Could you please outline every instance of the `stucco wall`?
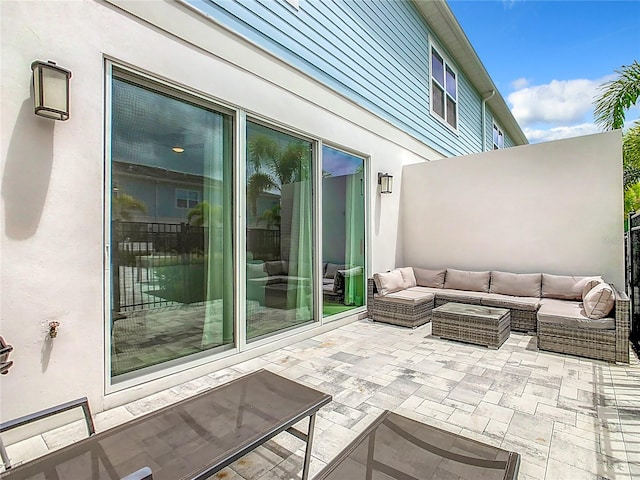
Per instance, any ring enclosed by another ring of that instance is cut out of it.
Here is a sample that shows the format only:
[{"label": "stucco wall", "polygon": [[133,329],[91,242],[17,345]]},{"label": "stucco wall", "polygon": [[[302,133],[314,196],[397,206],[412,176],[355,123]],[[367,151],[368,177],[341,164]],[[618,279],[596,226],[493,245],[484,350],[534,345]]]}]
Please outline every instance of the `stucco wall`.
[{"label": "stucco wall", "polygon": [[503,270],[515,272],[540,272],[581,275],[600,274],[620,288],[624,288],[623,206],[622,181],[621,134],[616,131],[596,135],[508,149],[404,167],[401,202],[403,263],[407,265],[484,270]]},{"label": "stucco wall", "polygon": [[[250,45],[177,2],[44,1],[40,2],[0,2],[1,32],[1,144],[0,173],[2,184],[0,250],[2,257],[0,289],[1,307],[0,333],[16,348],[12,355],[15,365],[0,387],[0,417],[2,421],[82,396],[88,396],[94,412],[129,401],[294,341],[295,335],[274,344],[257,347],[212,363],[191,364],[189,368],[160,378],[111,394],[105,374],[105,341],[110,326],[105,314],[109,273],[105,254],[104,201],[105,57],[241,108],[370,157],[368,174],[371,190],[368,218],[370,226],[369,251],[376,252],[369,266],[375,272],[395,265],[402,164],[438,158],[436,153],[384,121]],[[52,60],[71,71],[71,120],[57,123],[34,116],[30,91],[32,60]],[[396,193],[382,197],[376,193],[376,172],[387,171],[396,177]],[[57,339],[47,339],[46,323],[55,320],[61,323]],[[159,26],[152,26],[113,5],[127,5]],[[297,334],[299,338],[318,334],[320,327]],[[179,41],[167,29],[185,39]]]}]

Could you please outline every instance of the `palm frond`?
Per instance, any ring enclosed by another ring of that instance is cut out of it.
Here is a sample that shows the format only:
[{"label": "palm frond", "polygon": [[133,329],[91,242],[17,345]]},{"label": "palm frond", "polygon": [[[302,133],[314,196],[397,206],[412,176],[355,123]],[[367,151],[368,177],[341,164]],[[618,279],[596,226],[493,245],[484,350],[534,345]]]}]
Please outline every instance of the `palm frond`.
[{"label": "palm frond", "polygon": [[640,95],[640,64],[636,59],[632,64],[627,66],[622,66],[619,70],[615,70],[619,77],[614,80],[607,82],[599,87],[601,94],[595,101],[595,106],[594,115],[596,124],[607,130],[622,128],[624,125],[626,111],[632,106],[636,104]]}]

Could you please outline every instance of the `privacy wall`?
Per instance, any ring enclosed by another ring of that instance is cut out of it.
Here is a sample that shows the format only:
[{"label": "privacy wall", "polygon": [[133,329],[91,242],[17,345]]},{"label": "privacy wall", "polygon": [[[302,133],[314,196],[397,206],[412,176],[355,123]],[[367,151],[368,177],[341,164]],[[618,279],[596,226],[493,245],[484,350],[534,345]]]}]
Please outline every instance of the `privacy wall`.
[{"label": "privacy wall", "polygon": [[477,270],[503,270],[521,273],[534,272],[581,275],[600,274],[620,288],[624,285],[623,202],[621,136],[619,131],[520,147],[426,163],[403,166],[401,216],[403,264],[424,267],[447,267]]}]

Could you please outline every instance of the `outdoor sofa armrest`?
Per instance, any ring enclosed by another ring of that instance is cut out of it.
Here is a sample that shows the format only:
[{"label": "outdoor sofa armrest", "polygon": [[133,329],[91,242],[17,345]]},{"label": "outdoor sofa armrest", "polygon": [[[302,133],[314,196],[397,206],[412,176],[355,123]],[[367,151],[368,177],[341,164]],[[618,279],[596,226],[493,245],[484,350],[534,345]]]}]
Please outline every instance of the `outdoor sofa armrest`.
[{"label": "outdoor sofa armrest", "polygon": [[614,292],[615,298],[615,319],[616,341],[616,362],[629,363],[629,343],[630,321],[630,300],[628,296],[625,292],[617,290],[613,284],[610,284]]}]

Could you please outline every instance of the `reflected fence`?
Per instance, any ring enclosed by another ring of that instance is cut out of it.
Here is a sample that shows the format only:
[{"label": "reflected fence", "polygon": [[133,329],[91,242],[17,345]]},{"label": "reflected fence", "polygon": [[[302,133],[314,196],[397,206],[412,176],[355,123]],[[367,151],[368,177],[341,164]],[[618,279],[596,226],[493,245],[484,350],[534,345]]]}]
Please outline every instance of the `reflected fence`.
[{"label": "reflected fence", "polygon": [[[175,224],[168,223],[113,221],[112,226],[112,252],[111,252],[113,292],[113,311],[115,316],[127,312],[165,307],[203,301],[205,294],[208,242],[221,246],[223,241],[223,227],[212,229],[202,226],[194,226],[183,222]],[[280,231],[267,229],[248,229],[247,234],[247,248],[252,254],[254,260],[268,260],[279,258],[280,250]]]}]

